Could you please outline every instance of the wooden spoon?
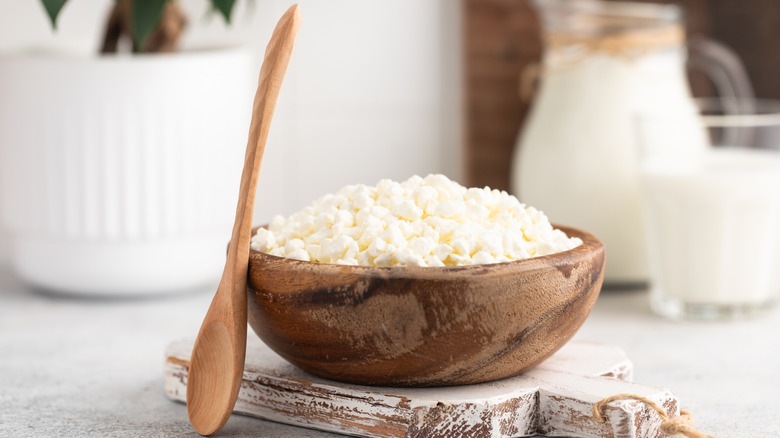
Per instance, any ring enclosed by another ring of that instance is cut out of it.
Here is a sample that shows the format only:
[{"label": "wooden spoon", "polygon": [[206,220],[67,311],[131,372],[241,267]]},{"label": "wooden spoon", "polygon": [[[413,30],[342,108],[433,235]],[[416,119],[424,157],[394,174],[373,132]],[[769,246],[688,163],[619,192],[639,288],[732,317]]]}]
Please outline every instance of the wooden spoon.
[{"label": "wooden spoon", "polygon": [[258,175],[273,113],[280,89],[291,55],[300,24],[300,16],[297,5],[292,5],[279,20],[268,44],[260,73],[254,104],[234,226],[229,244],[226,263],[220,283],[202,324],[192,352],[186,396],[189,419],[196,431],[202,435],[213,435],[222,428],[231,414],[237,398],[245,361],[247,326],[247,293],[246,288],[252,217]]}]

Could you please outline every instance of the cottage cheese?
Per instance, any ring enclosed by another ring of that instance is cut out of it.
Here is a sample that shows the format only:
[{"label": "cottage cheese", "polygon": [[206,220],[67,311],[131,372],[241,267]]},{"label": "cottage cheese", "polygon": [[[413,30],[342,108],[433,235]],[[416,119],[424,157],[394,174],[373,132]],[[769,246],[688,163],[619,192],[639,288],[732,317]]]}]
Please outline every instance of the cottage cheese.
[{"label": "cottage cheese", "polygon": [[374,187],[362,185],[346,186],[334,194],[328,194],[304,209],[287,218],[275,216],[266,229],[261,228],[252,239],[251,248],[272,255],[300,260],[349,265],[382,266],[448,266],[505,262],[550,254],[574,248],[582,243],[581,239],[568,237],[561,231],[553,228],[545,215],[532,207],[527,207],[504,191],[464,187],[442,175],[435,174],[424,177],[414,176],[401,183],[383,179]]}]

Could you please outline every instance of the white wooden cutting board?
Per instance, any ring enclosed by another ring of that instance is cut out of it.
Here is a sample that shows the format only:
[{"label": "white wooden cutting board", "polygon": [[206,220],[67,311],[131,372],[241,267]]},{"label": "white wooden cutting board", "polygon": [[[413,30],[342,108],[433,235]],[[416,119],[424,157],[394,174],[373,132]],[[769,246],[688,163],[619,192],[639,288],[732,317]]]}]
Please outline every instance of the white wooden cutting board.
[{"label": "white wooden cutting board", "polygon": [[[607,422],[599,424],[592,417],[592,405],[601,399],[614,394],[629,393],[647,397],[666,409],[671,418],[679,415],[678,399],[667,389],[631,383],[633,366],[621,349],[612,346],[582,342],[571,342],[538,367],[519,376],[485,384],[439,388],[397,388],[351,385],[319,378],[295,368],[258,340],[250,336],[242,385],[234,412],[288,424],[352,435],[374,437],[511,437],[539,435],[577,437],[662,437],[658,415],[639,401],[614,401],[606,407]],[[192,340],[172,342],[166,350],[165,391],[171,399],[184,402]]]}]

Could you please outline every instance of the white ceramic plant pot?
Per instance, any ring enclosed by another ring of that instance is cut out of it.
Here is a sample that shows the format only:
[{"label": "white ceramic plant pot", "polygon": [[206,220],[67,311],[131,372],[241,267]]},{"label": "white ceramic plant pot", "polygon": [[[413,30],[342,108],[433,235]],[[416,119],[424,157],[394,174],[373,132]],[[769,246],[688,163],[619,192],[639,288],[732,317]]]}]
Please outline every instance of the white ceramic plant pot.
[{"label": "white ceramic plant pot", "polygon": [[133,295],[177,291],[217,280],[223,267],[226,243],[230,236],[253,97],[252,56],[245,50],[231,49],[178,54],[79,58],[74,57],[30,56],[0,58],[0,187],[3,191],[2,218],[11,236],[11,262],[20,276],[39,288],[79,294],[110,294]]}]

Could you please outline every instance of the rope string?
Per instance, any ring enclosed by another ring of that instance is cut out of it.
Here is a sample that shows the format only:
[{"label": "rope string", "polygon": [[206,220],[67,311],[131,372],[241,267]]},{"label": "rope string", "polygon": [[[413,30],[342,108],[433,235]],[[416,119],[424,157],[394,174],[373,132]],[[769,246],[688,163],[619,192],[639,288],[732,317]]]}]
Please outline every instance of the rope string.
[{"label": "rope string", "polygon": [[642,396],[631,394],[618,394],[602,399],[593,405],[593,417],[599,423],[604,423],[606,420],[603,412],[606,404],[618,400],[636,400],[642,402],[657,412],[662,421],[660,429],[665,435],[676,435],[681,434],[689,438],[715,438],[712,436],[696,430],[693,426],[694,422],[692,414],[683,410],[680,411],[680,416],[676,418],[669,418],[665,410],[653,401],[648,398]]},{"label": "rope string", "polygon": [[545,42],[548,48],[555,49],[575,46],[579,46],[586,52],[601,52],[630,58],[634,58],[633,54],[637,53],[644,54],[671,47],[682,46],[685,36],[682,27],[676,25],[666,27],[638,29],[625,32],[610,34],[584,35],[571,32],[549,31],[544,34]]}]

